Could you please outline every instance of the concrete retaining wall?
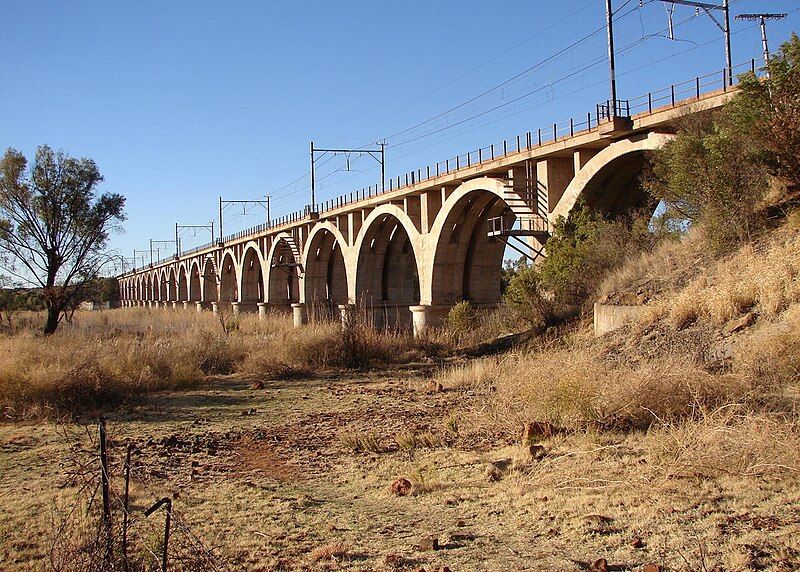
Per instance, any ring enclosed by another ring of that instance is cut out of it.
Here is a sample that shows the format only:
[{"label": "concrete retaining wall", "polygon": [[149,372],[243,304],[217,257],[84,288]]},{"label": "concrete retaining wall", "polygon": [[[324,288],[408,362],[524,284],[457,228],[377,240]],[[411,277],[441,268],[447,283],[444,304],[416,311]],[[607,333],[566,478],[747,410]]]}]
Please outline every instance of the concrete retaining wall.
[{"label": "concrete retaining wall", "polygon": [[595,336],[600,336],[616,329],[638,318],[645,307],[637,305],[618,305],[602,304],[597,301],[594,305],[594,330]]}]

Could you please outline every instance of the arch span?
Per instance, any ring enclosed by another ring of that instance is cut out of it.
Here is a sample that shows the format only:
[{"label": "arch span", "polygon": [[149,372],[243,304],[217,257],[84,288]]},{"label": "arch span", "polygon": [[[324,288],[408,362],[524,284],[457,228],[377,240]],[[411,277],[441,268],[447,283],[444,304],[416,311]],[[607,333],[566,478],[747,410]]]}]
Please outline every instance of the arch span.
[{"label": "arch span", "polygon": [[588,204],[608,214],[620,214],[634,207],[643,206],[644,197],[637,176],[641,172],[647,152],[658,149],[675,137],[671,134],[651,132],[645,136],[620,140],[613,143],[591,158],[575,176],[565,190],[558,203],[549,215],[551,225],[561,216],[566,217],[574,207],[580,197],[584,197]]},{"label": "arch span", "polygon": [[369,312],[376,326],[411,325],[409,306],[418,305],[420,300],[419,257],[422,250],[420,237],[413,223],[403,210],[395,205],[384,205],[375,209],[365,220],[353,250],[358,256],[352,289],[359,304],[363,304]]},{"label": "arch span", "polygon": [[286,309],[293,303],[298,302],[300,298],[299,283],[301,269],[297,254],[297,250],[292,236],[287,233],[281,233],[274,239],[267,258],[268,263],[266,275],[267,279],[267,300],[271,308]]},{"label": "arch span", "polygon": [[190,264],[189,285],[188,293],[189,295],[188,301],[195,302],[202,301],[202,283],[200,271],[200,266],[199,261],[195,260]]},{"label": "arch span", "polygon": [[217,302],[219,299],[219,279],[216,264],[212,256],[207,256],[203,268],[204,268],[202,278],[202,301],[205,303]]},{"label": "arch span", "polygon": [[256,307],[256,303],[265,301],[265,294],[264,271],[265,264],[258,245],[254,242],[250,242],[245,248],[242,261],[239,279],[240,290],[239,295],[239,301],[248,309],[253,311]]},{"label": "arch span", "polygon": [[238,302],[238,283],[237,276],[238,272],[235,255],[232,250],[226,250],[223,255],[219,270],[220,287],[219,298],[219,302]]},{"label": "arch span", "polygon": [[317,225],[309,236],[304,249],[303,260],[304,273],[301,286],[301,300],[311,306],[310,310],[326,316],[337,316],[337,305],[352,302],[349,290],[347,255],[349,250],[342,234],[332,223],[326,221]]},{"label": "arch span", "polygon": [[188,274],[186,264],[181,263],[179,267],[178,276],[177,291],[177,295],[176,300],[182,302],[189,300],[188,291]]},{"label": "arch span", "polygon": [[492,305],[500,299],[501,272],[505,243],[487,235],[486,221],[493,217],[502,216],[507,219],[507,224],[511,225],[516,218],[505,200],[505,187],[502,181],[486,177],[469,180],[460,186],[446,199],[431,228],[429,249],[434,254],[427,262],[423,275],[421,303],[436,306],[450,306],[462,300],[467,300],[477,305]]}]

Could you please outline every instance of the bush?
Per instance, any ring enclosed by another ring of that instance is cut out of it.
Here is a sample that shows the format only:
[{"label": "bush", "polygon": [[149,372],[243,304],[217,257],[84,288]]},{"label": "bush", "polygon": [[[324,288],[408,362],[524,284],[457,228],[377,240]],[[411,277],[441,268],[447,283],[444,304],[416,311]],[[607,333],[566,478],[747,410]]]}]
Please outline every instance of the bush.
[{"label": "bush", "polygon": [[546,326],[552,320],[552,304],[546,298],[541,286],[541,279],[537,267],[525,266],[518,270],[510,279],[504,295],[504,303],[521,319],[528,323],[531,328],[540,329]]},{"label": "bush", "polygon": [[474,328],[477,322],[477,313],[469,301],[461,301],[451,308],[446,318],[446,327],[449,332],[459,338]]}]

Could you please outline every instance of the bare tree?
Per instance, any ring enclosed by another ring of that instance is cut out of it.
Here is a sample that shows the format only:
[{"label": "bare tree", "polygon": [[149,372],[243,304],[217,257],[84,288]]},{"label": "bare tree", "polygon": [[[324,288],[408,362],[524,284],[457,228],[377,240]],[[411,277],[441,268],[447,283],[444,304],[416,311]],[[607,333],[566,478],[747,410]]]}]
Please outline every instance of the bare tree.
[{"label": "bare tree", "polygon": [[47,315],[44,333],[49,335],[56,331],[61,319],[77,305],[96,280],[109,257],[103,253],[110,231],[126,218],[123,211],[125,199],[120,194],[100,193],[97,187],[103,179],[94,161],[88,158],[74,159],[45,145],[38,148],[34,162],[29,171],[27,160],[21,152],[8,148],[0,163],[0,267],[24,283],[42,289]]}]

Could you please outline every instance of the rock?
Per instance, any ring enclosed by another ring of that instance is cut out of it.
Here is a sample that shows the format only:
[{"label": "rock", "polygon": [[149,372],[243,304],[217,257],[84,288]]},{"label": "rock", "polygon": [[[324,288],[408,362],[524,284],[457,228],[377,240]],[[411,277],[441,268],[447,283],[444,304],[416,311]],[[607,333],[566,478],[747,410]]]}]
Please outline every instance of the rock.
[{"label": "rock", "polygon": [[416,547],[419,551],[434,551],[439,549],[439,542],[437,537],[421,537]]},{"label": "rock", "polygon": [[451,572],[451,569],[447,566],[437,566],[434,570],[434,572]]},{"label": "rock", "polygon": [[466,522],[463,520],[459,520],[456,522],[456,526],[459,527],[464,527],[466,526]]},{"label": "rock", "polygon": [[428,394],[439,393],[443,391],[443,385],[439,382],[435,380],[431,380],[426,384],[424,389],[424,393]]},{"label": "rock", "polygon": [[260,380],[255,382],[254,382],[251,387],[255,390],[260,390],[265,388],[264,382]]},{"label": "rock", "polygon": [[658,564],[652,563],[648,563],[642,568],[642,572],[662,572],[663,570],[662,566]]},{"label": "rock", "polygon": [[393,482],[390,489],[393,494],[397,496],[406,496],[411,493],[412,487],[412,483],[408,479],[404,478],[400,478]]},{"label": "rock", "polygon": [[631,547],[635,548],[636,549],[640,549],[644,547],[645,543],[642,539],[638,537],[634,537],[631,541],[630,543]]},{"label": "rock", "polygon": [[723,335],[729,336],[739,331],[749,327],[756,321],[756,313],[750,312],[737,319],[733,319],[726,323],[723,329]]},{"label": "rock", "polygon": [[563,431],[563,430],[546,421],[534,421],[529,423],[525,423],[523,427],[522,436],[521,440],[524,445],[532,444],[536,441],[543,438],[549,438]]},{"label": "rock", "polygon": [[495,482],[501,479],[504,474],[509,470],[512,464],[512,459],[508,458],[491,462],[486,466],[485,477],[489,482]]},{"label": "rock", "polygon": [[607,561],[605,558],[599,558],[593,562],[589,568],[590,572],[608,572],[609,569]]},{"label": "rock", "polygon": [[535,460],[540,461],[546,457],[547,452],[544,446],[535,444],[528,447],[528,452],[531,458]]}]

